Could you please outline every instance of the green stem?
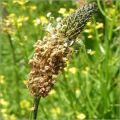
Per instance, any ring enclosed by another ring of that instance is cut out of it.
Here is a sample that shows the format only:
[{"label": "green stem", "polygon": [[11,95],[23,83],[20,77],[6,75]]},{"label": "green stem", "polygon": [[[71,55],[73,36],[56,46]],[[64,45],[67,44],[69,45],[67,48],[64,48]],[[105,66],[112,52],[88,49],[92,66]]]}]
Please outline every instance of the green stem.
[{"label": "green stem", "polygon": [[102,1],[98,0],[97,0],[97,4],[100,11],[104,17],[111,21],[111,19],[108,15],[107,17],[107,13],[105,13],[105,10],[103,10],[100,2]]},{"label": "green stem", "polygon": [[[24,46],[22,46],[22,50],[25,60],[27,66],[28,64],[28,56],[26,51],[26,47]],[[23,35],[20,35],[20,30],[18,30],[17,36],[18,34],[19,42],[20,42],[24,44],[23,38],[21,36]]]},{"label": "green stem", "polygon": [[11,51],[12,55],[12,57],[14,66],[14,70],[15,74],[16,84],[18,88],[16,91],[16,98],[18,105],[18,111],[19,109],[20,97],[19,84],[19,80],[20,80],[17,68],[17,61],[16,57],[15,50],[11,37],[11,35],[9,34],[7,34],[9,43],[11,48],[12,53]]},{"label": "green stem", "polygon": [[34,98],[34,107],[33,116],[33,120],[37,120],[38,107],[39,105],[40,97],[38,98]]}]

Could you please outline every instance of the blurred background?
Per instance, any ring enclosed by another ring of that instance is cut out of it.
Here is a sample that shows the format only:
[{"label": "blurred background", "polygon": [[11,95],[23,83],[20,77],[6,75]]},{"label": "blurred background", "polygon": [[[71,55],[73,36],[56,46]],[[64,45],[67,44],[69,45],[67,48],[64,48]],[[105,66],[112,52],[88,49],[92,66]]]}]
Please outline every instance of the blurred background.
[{"label": "blurred background", "polygon": [[[40,102],[38,116],[38,120],[70,120],[99,119],[120,119],[120,76],[119,72],[120,68],[120,0],[96,0],[98,7],[98,11],[87,24],[83,32],[79,36],[75,45],[74,46],[75,51],[69,62],[67,62],[67,66],[63,72],[59,74],[54,87],[46,98],[42,98]],[[37,40],[42,40],[43,37],[47,28],[49,28],[49,24],[53,21],[57,21],[73,12],[77,8],[93,0],[1,0],[0,3],[0,120],[27,120],[31,119],[32,114],[32,110],[33,98],[29,95],[29,91],[26,87],[26,83],[30,69],[30,67],[28,64],[29,59],[32,57],[34,50],[33,46]]]}]

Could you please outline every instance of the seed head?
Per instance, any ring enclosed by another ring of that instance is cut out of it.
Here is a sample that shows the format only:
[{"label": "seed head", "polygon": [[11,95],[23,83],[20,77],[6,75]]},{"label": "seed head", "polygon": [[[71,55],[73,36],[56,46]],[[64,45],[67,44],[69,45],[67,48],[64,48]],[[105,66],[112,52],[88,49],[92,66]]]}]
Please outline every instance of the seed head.
[{"label": "seed head", "polygon": [[55,28],[51,30],[51,32],[46,35],[43,40],[43,41],[38,40],[35,45],[35,51],[32,59],[30,59],[29,64],[31,64],[32,69],[31,70],[27,84],[28,89],[29,88],[31,95],[37,98],[39,97],[43,97],[47,96],[49,92],[52,88],[55,82],[54,77],[56,74],[57,76],[59,72],[63,70],[66,65],[66,60],[68,60],[71,55],[72,51],[72,49],[66,43],[68,42],[69,44],[72,39],[74,39],[74,41],[79,34],[94,11],[96,10],[95,4],[93,3],[91,4],[86,5],[83,7],[78,9],[72,14],[65,18],[61,23],[61,27],[58,29]]},{"label": "seed head", "polygon": [[75,40],[80,33],[83,29],[86,24],[86,23],[90,18],[93,13],[97,10],[96,4],[95,3],[91,3],[89,4],[82,6],[84,7],[79,8],[73,13],[67,17],[63,19],[62,23],[61,27],[62,26],[60,30],[61,30],[62,34],[63,32],[65,36],[70,40]]}]

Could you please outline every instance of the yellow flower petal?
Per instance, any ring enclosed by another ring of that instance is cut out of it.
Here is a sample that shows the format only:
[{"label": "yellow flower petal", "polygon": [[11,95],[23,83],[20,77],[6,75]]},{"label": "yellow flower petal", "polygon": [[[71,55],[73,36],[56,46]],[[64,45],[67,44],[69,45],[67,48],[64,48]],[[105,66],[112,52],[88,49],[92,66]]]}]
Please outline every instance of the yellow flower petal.
[{"label": "yellow flower petal", "polygon": [[33,5],[31,6],[30,7],[31,10],[36,10],[38,8],[34,5]]},{"label": "yellow flower petal", "polygon": [[77,68],[73,67],[71,68],[69,68],[69,72],[72,72],[70,73],[75,74],[77,72]]},{"label": "yellow flower petal", "polygon": [[16,4],[23,5],[25,4],[29,1],[27,0],[13,0],[13,3],[18,3]]},{"label": "yellow flower petal", "polygon": [[53,95],[57,92],[55,90],[51,90],[49,93],[49,95]]},{"label": "yellow flower petal", "polygon": [[91,22],[87,22],[87,26],[91,26],[92,23]]},{"label": "yellow flower petal", "polygon": [[6,100],[2,99],[0,99],[0,105],[6,106],[10,105],[9,104]]},{"label": "yellow flower petal", "polygon": [[66,11],[66,9],[64,8],[59,8],[61,9],[57,12],[63,15]]},{"label": "yellow flower petal", "polygon": [[52,108],[51,111],[53,113],[60,114],[61,112],[60,108],[58,107],[54,107],[56,108]]},{"label": "yellow flower petal", "polygon": [[74,12],[76,10],[72,8],[69,9],[69,14]]},{"label": "yellow flower petal", "polygon": [[17,120],[16,116],[13,114],[9,116],[9,120]]},{"label": "yellow flower petal", "polygon": [[5,109],[1,109],[1,113],[3,114],[7,113],[7,109],[3,108]]},{"label": "yellow flower petal", "polygon": [[20,107],[23,109],[30,109],[30,102],[26,100],[22,100],[20,103]]},{"label": "yellow flower petal", "polygon": [[26,86],[27,84],[27,80],[23,80],[23,82]]},{"label": "yellow flower petal", "polygon": [[99,29],[104,27],[104,24],[102,23],[97,22],[96,29]]},{"label": "yellow flower petal", "polygon": [[92,29],[85,29],[84,32],[89,33],[93,32],[92,31]]},{"label": "yellow flower petal", "polygon": [[92,35],[88,35],[89,40],[90,39],[94,37]]},{"label": "yellow flower petal", "polygon": [[41,23],[43,24],[47,24],[48,23],[48,19],[44,16],[40,16]]},{"label": "yellow flower petal", "polygon": [[80,120],[84,120],[86,118],[85,114],[81,113],[77,115],[77,119]]}]

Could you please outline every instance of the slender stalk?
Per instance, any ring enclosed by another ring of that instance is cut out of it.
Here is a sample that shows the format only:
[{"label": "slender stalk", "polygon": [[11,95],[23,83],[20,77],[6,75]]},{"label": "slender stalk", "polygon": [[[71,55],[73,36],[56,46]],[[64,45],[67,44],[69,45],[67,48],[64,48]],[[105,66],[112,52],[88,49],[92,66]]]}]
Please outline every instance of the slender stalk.
[{"label": "slender stalk", "polygon": [[33,120],[37,120],[38,107],[39,105],[40,97],[38,98],[34,98],[34,107],[33,116]]},{"label": "slender stalk", "polygon": [[[17,60],[15,52],[15,49],[12,41],[11,36],[10,34],[7,34],[9,43],[10,45],[12,56],[13,61],[14,69],[15,74],[16,84],[18,88],[16,90],[16,100],[18,104],[18,111],[19,111],[20,95],[19,86],[19,80],[20,80],[17,67]],[[18,113],[19,113],[20,112],[18,112]]]}]

